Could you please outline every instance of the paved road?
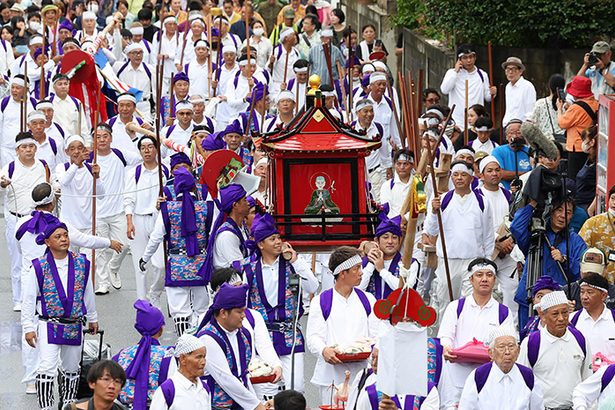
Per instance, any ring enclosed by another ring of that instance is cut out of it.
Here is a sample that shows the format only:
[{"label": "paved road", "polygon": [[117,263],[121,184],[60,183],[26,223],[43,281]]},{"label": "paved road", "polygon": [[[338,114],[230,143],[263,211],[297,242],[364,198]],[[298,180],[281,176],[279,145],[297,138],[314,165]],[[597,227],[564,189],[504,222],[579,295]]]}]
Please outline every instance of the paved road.
[{"label": "paved road", "polygon": [[[19,322],[19,314],[12,311],[11,285],[8,271],[9,261],[6,245],[4,219],[0,219],[0,261],[5,261],[0,266],[0,410],[31,409],[37,409],[36,395],[25,395],[25,386],[20,383],[23,372],[21,364],[21,328]],[[105,341],[111,344],[114,355],[122,347],[136,343],[140,339],[139,334],[133,329],[134,319],[134,310],[132,306],[136,297],[134,275],[129,254],[122,263],[121,272],[123,287],[120,291],[112,290],[110,294],[105,296],[96,296],[96,301],[101,327],[106,330]],[[167,318],[167,326],[161,340],[161,344],[173,345],[175,338],[171,319]],[[318,394],[315,388],[306,382],[306,395],[309,407],[316,407]],[[305,375],[307,382],[311,377],[315,362],[314,357],[306,353]],[[166,301],[163,296],[162,309],[166,312]]]}]

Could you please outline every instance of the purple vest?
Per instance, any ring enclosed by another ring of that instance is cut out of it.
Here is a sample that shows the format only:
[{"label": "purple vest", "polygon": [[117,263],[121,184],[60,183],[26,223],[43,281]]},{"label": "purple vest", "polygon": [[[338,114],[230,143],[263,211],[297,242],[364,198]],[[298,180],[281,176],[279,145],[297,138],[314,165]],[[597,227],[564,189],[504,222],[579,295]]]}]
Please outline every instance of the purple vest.
[{"label": "purple vest", "polygon": [[190,257],[186,254],[185,238],[181,237],[181,223],[182,201],[168,201],[161,204],[161,210],[166,232],[165,238],[168,252],[168,260],[165,278],[165,286],[175,287],[194,286],[201,286],[206,285],[203,271],[205,262],[209,228],[211,223],[212,204],[205,201],[194,201],[197,229],[197,239],[199,246],[200,254]]},{"label": "purple vest", "polygon": [[[421,406],[425,399],[425,397],[411,395],[407,395],[404,400],[403,406],[397,396],[390,397],[395,402],[397,409],[408,410],[419,410]],[[366,387],[365,390],[367,393],[369,398],[370,404],[372,410],[378,410],[379,404],[381,400],[382,396],[381,392],[377,390],[375,383]],[[428,382],[428,393],[436,386],[433,382]]]},{"label": "purple vest", "polygon": [[[389,284],[384,283],[384,287],[379,273],[374,270],[367,287],[366,290],[374,296],[378,300],[387,298],[389,294],[394,290],[387,285]],[[401,259],[401,255],[398,251],[392,260],[388,270],[395,276],[399,277],[399,263]],[[365,267],[369,262],[368,258],[364,256],[362,266]],[[413,257],[412,262],[417,261]]]},{"label": "purple vest", "polygon": [[37,279],[40,293],[41,309],[41,318],[47,321],[47,333],[48,343],[63,345],[81,345],[82,327],[84,317],[87,312],[84,301],[84,294],[87,283],[90,264],[84,254],[75,255],[71,252],[68,253],[68,268],[67,293],[62,285],[53,256],[48,250],[41,258],[31,260]]},{"label": "purple vest", "polygon": [[[151,349],[149,365],[149,373],[147,399],[149,404],[152,400],[154,392],[167,378],[170,361],[175,359],[169,353],[170,346],[151,345]],[[134,345],[121,350],[113,359],[125,370],[133,361],[139,345]],[[134,398],[135,380],[127,378],[125,383],[119,396],[119,400],[124,404],[129,404],[133,403]]]},{"label": "purple vest", "polygon": [[[290,354],[293,346],[293,317],[296,313],[300,318],[303,313],[303,309],[300,302],[300,296],[295,289],[288,286],[290,275],[295,274],[293,267],[283,258],[279,258],[278,281],[278,300],[273,303],[266,298],[265,293],[262,269],[262,259],[254,254],[249,263],[242,266],[250,288],[248,299],[248,307],[255,309],[263,316],[268,327],[270,336],[277,354],[281,356]],[[295,352],[305,352],[303,335],[298,325]],[[299,312],[296,311],[299,304]]]},{"label": "purple vest", "polygon": [[[248,330],[244,328],[240,328],[236,334],[239,351],[240,363],[237,363],[229,339],[218,323],[213,318],[212,321],[205,326],[202,331],[197,334],[197,337],[207,335],[213,338],[225,354],[231,372],[246,388],[249,386],[248,371],[248,365],[252,356],[252,342],[250,334]],[[227,410],[229,409],[236,410],[242,409],[219,385],[211,376],[206,377],[212,396],[212,410]]]}]

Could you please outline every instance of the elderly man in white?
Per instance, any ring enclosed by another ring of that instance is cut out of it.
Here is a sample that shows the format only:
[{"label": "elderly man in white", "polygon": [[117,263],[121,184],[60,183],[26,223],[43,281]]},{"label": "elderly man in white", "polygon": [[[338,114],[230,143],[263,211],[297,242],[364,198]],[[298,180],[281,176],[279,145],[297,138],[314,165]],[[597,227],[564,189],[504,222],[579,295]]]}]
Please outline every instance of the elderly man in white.
[{"label": "elderly man in white", "polygon": [[581,382],[592,374],[591,366],[592,356],[590,348],[582,334],[574,328],[568,326],[569,322],[568,299],[563,291],[556,291],[542,296],[540,304],[545,327],[531,334],[522,342],[519,363],[532,368],[538,384],[544,393],[544,408],[561,409],[572,407],[572,390]]},{"label": "elderly man in white", "polygon": [[543,410],[542,392],[539,386],[535,384],[534,376],[532,370],[527,367],[515,363],[519,355],[519,348],[517,332],[512,326],[500,326],[492,330],[490,335],[489,352],[492,361],[474,370],[466,380],[459,405],[459,410],[485,410],[494,408],[494,404],[498,403],[498,408],[504,410]]}]

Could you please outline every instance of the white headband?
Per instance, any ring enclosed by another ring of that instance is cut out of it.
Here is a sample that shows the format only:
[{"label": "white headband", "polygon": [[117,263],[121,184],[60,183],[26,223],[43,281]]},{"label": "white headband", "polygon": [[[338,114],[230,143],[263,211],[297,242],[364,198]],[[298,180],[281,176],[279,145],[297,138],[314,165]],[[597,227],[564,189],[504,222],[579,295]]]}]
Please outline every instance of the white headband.
[{"label": "white headband", "polygon": [[471,176],[475,175],[474,174],[472,170],[468,168],[468,166],[464,163],[456,163],[451,169],[451,174],[455,173],[456,172],[464,172]]},{"label": "white headband", "polygon": [[483,173],[486,166],[490,163],[497,163],[499,167],[500,165],[500,164],[497,158],[491,155],[488,155],[481,160],[479,165],[479,169],[480,173]]},{"label": "white headband", "polygon": [[488,127],[484,125],[485,126],[479,127],[475,127],[475,132],[488,132],[490,131],[490,127],[489,129]]},{"label": "white headband", "polygon": [[335,92],[333,91],[322,91],[321,94],[322,96],[327,97],[333,97],[335,96]]},{"label": "white headband", "polygon": [[410,156],[406,154],[400,154],[397,160],[400,161],[406,161],[412,164],[414,163],[414,159]]},{"label": "white headband", "polygon": [[176,111],[187,110],[193,111],[193,107],[192,103],[185,101],[181,101],[176,104],[175,109]]},{"label": "white headband", "polygon": [[282,92],[281,90],[276,99],[276,103],[277,103],[283,100],[291,100],[296,103],[296,99],[295,94],[287,90],[283,90]]},{"label": "white headband", "polygon": [[43,38],[40,36],[34,36],[32,37],[31,37],[28,44],[31,46],[36,45],[42,45],[43,43]]},{"label": "white headband", "polygon": [[51,189],[50,194],[46,197],[44,198],[39,201],[34,201],[34,205],[37,206],[41,206],[46,205],[52,203],[55,196],[53,189]]},{"label": "white headband", "polygon": [[496,270],[492,265],[487,263],[483,264],[478,263],[472,267],[470,271],[470,275],[472,275],[476,272],[480,270],[487,270],[491,271],[495,276],[497,274]]},{"label": "white headband", "polygon": [[291,28],[286,28],[280,35],[279,42],[282,43],[285,39],[286,38],[291,35],[294,34],[294,30]]},{"label": "white headband", "polygon": [[454,158],[456,158],[460,155],[469,155],[473,157],[474,159],[475,153],[471,151],[472,150],[466,148],[462,148],[456,152],[456,154]]},{"label": "white headband", "polygon": [[37,145],[36,144],[36,141],[32,138],[26,138],[16,142],[16,148],[22,145],[33,144]]},{"label": "white headband", "polygon": [[205,346],[204,342],[200,339],[188,333],[184,333],[181,337],[178,338],[176,345],[173,351],[175,357],[178,358],[183,354],[188,354]]},{"label": "white headband", "polygon": [[200,103],[204,103],[205,101],[205,99],[200,95],[191,95],[189,101],[193,104]]},{"label": "white headband", "polygon": [[333,31],[330,29],[323,29],[320,34],[320,37],[333,37]]},{"label": "white headband", "polygon": [[209,48],[208,43],[204,40],[200,39],[196,41],[194,45],[194,48],[202,47]]},{"label": "white headband", "polygon": [[364,74],[373,73],[375,70],[375,66],[374,68],[373,64],[367,63],[369,64],[365,64],[362,68],[362,74]]},{"label": "white headband", "polygon": [[198,15],[195,15],[191,20],[190,24],[198,23],[199,24],[203,27],[205,27],[205,23],[204,22]]},{"label": "white headband", "polygon": [[248,63],[252,65],[256,65],[256,59],[252,58],[249,61],[246,59],[239,62],[239,66],[242,67],[247,66],[248,64]]},{"label": "white headband", "polygon": [[37,102],[36,108],[39,109],[53,109],[53,105],[51,102],[47,101],[42,101],[38,103]]},{"label": "white headband", "polygon": [[171,22],[176,23],[176,19],[175,16],[167,16],[163,21],[163,25]]},{"label": "white headband", "polygon": [[489,339],[490,343],[494,343],[497,338],[502,337],[513,337],[518,343],[518,335],[515,329],[510,325],[501,325],[496,327],[490,332]]},{"label": "white headband", "polygon": [[214,19],[214,24],[219,24],[220,20],[223,24],[227,25],[230,25],[230,23],[227,19],[220,17],[218,17]]},{"label": "white headband", "polygon": [[356,106],[356,110],[357,112],[367,107],[373,107],[374,105],[372,101],[368,99],[364,99],[364,100],[359,101]]},{"label": "white headband", "polygon": [[378,81],[387,81],[387,78],[385,74],[383,73],[377,72],[379,73],[374,73],[370,75],[369,83],[370,85]]},{"label": "white headband", "polygon": [[608,290],[604,288],[592,284],[586,283],[588,282],[584,282],[579,286],[586,286],[599,290],[603,292],[608,293]]},{"label": "white headband", "polygon": [[424,113],[427,114],[433,114],[437,115],[437,117],[441,120],[445,119],[442,113],[442,112],[436,109],[429,109]]},{"label": "white headband", "polygon": [[293,69],[295,73],[303,73],[308,72],[308,67],[298,67],[300,68],[294,67]]},{"label": "white headband", "polygon": [[93,12],[89,11],[85,11],[82,15],[82,20],[96,20],[96,14]]},{"label": "white headband", "polygon": [[355,255],[343,262],[335,268],[334,273],[333,271],[333,276],[337,276],[340,273],[345,270],[347,270],[357,265],[358,265],[362,264],[362,260],[360,256],[359,255]]},{"label": "white headband", "polygon": [[545,311],[555,306],[562,305],[568,305],[568,299],[566,295],[563,291],[554,291],[543,296],[540,303],[540,306],[543,311]]},{"label": "white headband", "polygon": [[144,28],[139,26],[138,27],[134,27],[130,28],[130,32],[134,35],[143,35],[144,33]]},{"label": "white headband", "polygon": [[127,45],[124,50],[125,53],[128,54],[131,52],[140,50],[143,51],[143,48],[140,43],[134,43],[134,42]]},{"label": "white headband", "polygon": [[375,69],[377,69],[379,68],[386,71],[388,69],[385,63],[381,61],[374,61],[372,63]]},{"label": "white headband", "polygon": [[222,54],[230,53],[237,54],[237,50],[235,46],[229,45],[225,45],[222,49]]},{"label": "white headband", "polygon": [[25,82],[23,78],[17,77],[12,77],[10,81],[11,86],[12,85],[16,85],[20,86],[25,87]]},{"label": "white headband", "polygon": [[131,94],[123,94],[117,97],[117,101],[118,103],[122,101],[129,101],[135,104],[136,104],[136,98]]},{"label": "white headband", "polygon": [[79,135],[72,135],[67,138],[65,143],[67,148],[69,147],[71,143],[78,141],[79,142],[84,146],[85,146],[85,142],[84,138]]},{"label": "white headband", "polygon": [[46,120],[46,118],[43,112],[36,110],[31,112],[30,112],[27,117],[27,119],[28,123],[29,123],[36,120]]},{"label": "white headband", "polygon": [[426,130],[423,134],[423,136],[426,136],[433,140],[437,141],[439,137],[438,133],[437,135],[433,130]]}]

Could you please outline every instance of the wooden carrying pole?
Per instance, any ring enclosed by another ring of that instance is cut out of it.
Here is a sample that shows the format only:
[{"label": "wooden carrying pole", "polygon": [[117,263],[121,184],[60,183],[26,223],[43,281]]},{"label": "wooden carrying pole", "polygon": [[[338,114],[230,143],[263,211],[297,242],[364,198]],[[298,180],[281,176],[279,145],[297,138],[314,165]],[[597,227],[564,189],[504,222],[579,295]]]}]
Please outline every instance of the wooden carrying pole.
[{"label": "wooden carrying pole", "polygon": [[465,83],[465,99],[464,120],[464,146],[468,146],[469,134],[468,111],[469,97],[469,82],[466,78]]},{"label": "wooden carrying pole", "polygon": [[[97,165],[97,150],[98,146],[97,141],[97,128],[100,110],[100,92],[99,88],[96,92],[95,111],[93,129],[93,158],[92,165]],[[96,206],[97,202],[96,199],[97,191],[96,187],[97,183],[97,178],[93,176],[92,195],[92,235],[96,236]],[[96,253],[95,249],[92,249],[91,266],[91,277],[93,286],[95,286],[96,274]]]},{"label": "wooden carrying pole", "polygon": [[347,112],[348,122],[351,123],[352,121],[353,97],[353,86],[354,86],[352,78],[353,74],[353,68],[354,64],[353,57],[353,51],[351,41],[351,25],[348,25],[347,50],[348,48],[348,89],[348,107]]},{"label": "wooden carrying pole", "polygon": [[[492,45],[490,40],[488,43],[488,50],[489,80],[489,84],[490,88],[494,85],[493,73],[492,49]],[[495,124],[495,98],[493,95],[492,97],[490,105],[491,118],[494,124]]]},{"label": "wooden carrying pole", "polygon": [[[451,278],[444,233],[442,218],[440,208],[436,213],[438,223],[440,239],[441,241],[445,270],[450,301],[453,301],[453,295]],[[431,151],[429,144],[427,144],[427,148],[429,156],[429,166],[431,179],[434,192],[434,196],[439,196],[439,192],[437,190],[437,182],[435,172],[433,165],[436,150]],[[444,126],[440,132],[437,142],[435,146],[437,148],[441,143],[446,129]],[[449,122],[456,105],[453,105],[448,115],[445,120],[445,125]]]},{"label": "wooden carrying pole", "polygon": [[46,94],[45,73],[45,67],[44,69],[46,52],[45,50],[47,42],[47,28],[44,16],[42,20],[43,34],[42,54],[41,52],[42,62],[40,68],[41,71],[39,83],[39,101],[45,99]]},{"label": "wooden carrying pole", "polygon": [[405,88],[405,83],[402,72],[398,72],[398,76],[399,96],[401,104],[401,113],[403,121],[403,131],[406,138],[401,138],[403,148],[407,148],[412,149],[412,145],[411,130],[412,125],[408,113],[408,105],[407,94]]},{"label": "wooden carrying pole", "polygon": [[[504,85],[500,83],[498,88],[498,92],[499,114],[499,123],[500,129],[499,142],[501,146],[504,140],[504,127],[503,123],[504,107],[503,108],[504,102]],[[495,124],[495,120],[494,118],[494,122]]]},{"label": "wooden carrying pole", "polygon": [[338,74],[338,78],[340,79],[340,84],[342,95],[343,101],[345,108],[346,113],[346,117],[348,120],[350,114],[350,110],[349,108],[347,95],[343,79],[344,78],[342,69],[340,64],[337,60],[336,65],[336,66]]},{"label": "wooden carrying pole", "polygon": [[28,64],[27,61],[24,65],[24,83],[25,89],[22,98],[22,104],[23,104],[20,128],[20,131],[25,132],[27,129],[27,113],[29,88],[28,69]]},{"label": "wooden carrying pole", "polygon": [[213,66],[212,61],[212,53],[213,51],[212,46],[213,46],[211,25],[212,21],[211,14],[208,14],[207,19],[207,40],[209,44],[208,57],[208,90],[206,98],[211,98],[212,76],[212,70]]}]

